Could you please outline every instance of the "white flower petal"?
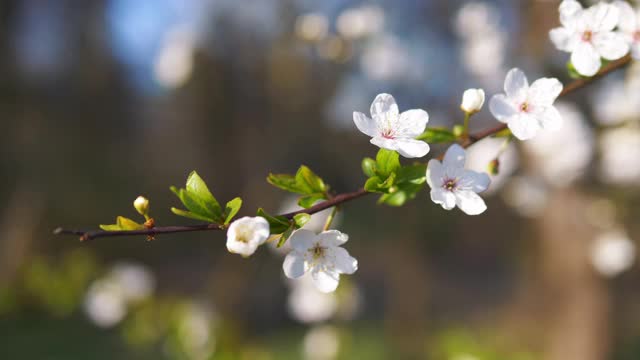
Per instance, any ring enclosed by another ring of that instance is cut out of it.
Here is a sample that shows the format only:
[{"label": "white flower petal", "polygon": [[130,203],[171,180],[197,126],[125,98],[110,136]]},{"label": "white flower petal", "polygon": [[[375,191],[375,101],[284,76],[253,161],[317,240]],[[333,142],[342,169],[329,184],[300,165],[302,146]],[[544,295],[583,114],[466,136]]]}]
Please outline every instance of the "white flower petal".
[{"label": "white flower petal", "polygon": [[457,144],[452,144],[447,150],[444,156],[442,164],[446,168],[452,167],[455,168],[463,168],[465,164],[466,154],[465,150],[461,146]]},{"label": "white flower petal", "polygon": [[477,193],[487,190],[491,182],[490,178],[487,173],[482,173],[470,170],[465,170],[464,174],[460,180],[459,186],[463,189],[467,190],[471,190]]},{"label": "white flower petal", "polygon": [[294,231],[288,240],[289,244],[293,249],[302,252],[306,252],[309,248],[313,247],[316,240],[317,235],[312,231],[305,229],[299,229]]},{"label": "white flower petal", "polygon": [[563,87],[562,83],[556,78],[542,78],[535,81],[531,86],[529,90],[529,99],[534,105],[539,106],[549,106],[553,104],[553,103],[562,91]]},{"label": "white flower petal", "polygon": [[445,174],[444,169],[440,161],[436,159],[431,159],[428,163],[426,174],[426,179],[428,184],[432,189],[434,186],[434,184],[440,185],[440,183]]},{"label": "white flower petal", "polygon": [[376,122],[372,119],[368,118],[365,114],[358,112],[353,112],[353,119],[356,126],[361,132],[369,136],[373,137],[377,135],[377,127]]},{"label": "white flower petal", "polygon": [[371,115],[376,121],[380,121],[381,118],[386,121],[387,117],[390,117],[396,119],[399,115],[399,110],[395,100],[393,96],[389,94],[383,93],[376,96],[370,108]]},{"label": "white flower petal", "polygon": [[592,76],[596,74],[600,68],[601,64],[601,60],[600,55],[592,45],[588,43],[582,42],[576,46],[571,56],[571,61],[573,65],[579,74],[586,76]]},{"label": "white flower petal", "polygon": [[468,215],[477,215],[483,213],[487,208],[485,203],[483,199],[473,191],[465,190],[467,191],[458,191],[455,193],[456,201],[457,206],[464,212]]},{"label": "white flower petal", "polygon": [[572,52],[576,44],[576,39],[575,32],[571,30],[564,27],[561,27],[553,29],[549,32],[549,37],[556,47],[558,49],[563,51]]},{"label": "white flower petal", "polygon": [[628,2],[619,0],[612,3],[619,8],[620,17],[618,25],[619,29],[627,33],[632,33],[636,31],[638,26],[638,19],[634,10]]},{"label": "white flower petal", "polygon": [[384,149],[396,151],[398,147],[397,142],[395,139],[390,139],[379,136],[378,136],[371,138],[370,143]]},{"label": "white flower petal", "polygon": [[333,258],[334,264],[335,269],[340,273],[347,274],[353,274],[358,268],[358,263],[356,259],[349,255],[349,253],[344,248],[338,247],[333,247],[328,250]]},{"label": "white flower petal", "polygon": [[427,124],[429,120],[429,116],[427,112],[421,109],[413,109],[404,112],[400,114],[400,120],[397,131],[399,135],[414,138],[422,134],[425,130]]},{"label": "white flower petal", "polygon": [[286,276],[293,279],[301,277],[305,274],[306,270],[306,266],[304,258],[304,255],[294,250],[287,255],[283,263],[283,270]]},{"label": "white flower petal", "polygon": [[348,241],[348,235],[337,230],[328,230],[316,235],[322,246],[336,247],[342,245]]},{"label": "white flower petal", "polygon": [[499,94],[493,96],[490,101],[489,107],[491,112],[496,119],[504,123],[508,123],[509,119],[518,113],[517,109],[514,106],[507,98],[504,94]]},{"label": "white flower petal", "polygon": [[514,136],[520,140],[527,140],[533,138],[537,134],[541,127],[539,122],[534,116],[522,114],[512,118],[508,124],[509,129],[511,130]]},{"label": "white flower petal", "polygon": [[340,276],[337,272],[329,271],[321,271],[316,268],[314,268],[311,273],[313,282],[316,287],[319,291],[327,293],[335,291],[339,283]]},{"label": "white flower petal", "polygon": [[251,255],[257,250],[258,244],[254,242],[244,242],[228,239],[226,244],[228,251],[232,253],[241,255],[246,257]]},{"label": "white flower petal", "polygon": [[608,31],[612,31],[618,24],[619,20],[619,9],[613,5],[601,2],[593,6],[586,10],[588,13],[587,15],[590,21],[591,29],[596,32]]},{"label": "white flower petal", "polygon": [[456,204],[456,197],[451,191],[447,191],[439,187],[432,187],[430,194],[431,195],[431,199],[434,203],[439,204],[446,210],[450,210],[454,208]]},{"label": "white flower petal", "polygon": [[428,144],[423,141],[419,140],[403,138],[399,138],[394,140],[395,141],[396,151],[401,155],[407,158],[418,158],[423,157],[429,152],[430,148]]},{"label": "white flower petal", "polygon": [[637,41],[631,48],[632,53],[632,57],[636,60],[640,60],[640,41]]},{"label": "white flower petal", "polygon": [[571,29],[575,28],[576,19],[578,15],[582,12],[583,8],[581,4],[577,1],[573,0],[565,0],[559,5],[560,20],[561,24],[565,27]]},{"label": "white flower petal", "polygon": [[524,92],[528,89],[528,81],[525,74],[519,68],[514,68],[508,72],[505,80],[504,87],[505,92],[508,97],[513,99],[517,99],[524,96]]},{"label": "white flower petal", "polygon": [[537,118],[541,125],[545,130],[549,130],[553,131],[558,130],[562,127],[562,117],[558,110],[554,106],[550,106],[545,108],[543,112],[536,115]]},{"label": "white flower petal", "polygon": [[611,32],[594,34],[593,39],[593,43],[596,50],[600,55],[602,57],[610,61],[619,59],[626,55],[629,51],[629,44],[622,34]]}]

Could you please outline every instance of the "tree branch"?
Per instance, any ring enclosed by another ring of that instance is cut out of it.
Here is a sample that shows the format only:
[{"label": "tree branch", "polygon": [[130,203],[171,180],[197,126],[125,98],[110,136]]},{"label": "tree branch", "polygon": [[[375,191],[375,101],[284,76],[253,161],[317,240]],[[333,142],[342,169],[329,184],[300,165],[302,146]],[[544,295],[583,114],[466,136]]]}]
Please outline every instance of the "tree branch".
[{"label": "tree branch", "polygon": [[[160,234],[180,233],[185,232],[220,230],[226,228],[222,225],[216,224],[200,224],[202,225],[156,227],[151,229],[123,231],[97,231],[71,230],[58,228],[52,232],[56,235],[75,235],[79,236],[81,241],[85,241],[105,237],[113,237],[143,235],[152,236]],[[312,215],[321,211],[356,199],[372,193],[370,193],[361,188],[353,192],[339,194],[328,200],[319,203],[309,208],[287,213],[281,215],[291,220],[296,214],[305,213]],[[595,76],[576,80],[566,85],[559,96],[562,97],[574,92],[618,69],[623,68],[631,62],[631,56],[627,55],[621,59],[612,62],[603,67]],[[462,145],[466,148],[483,139],[508,128],[506,124],[501,124],[491,128],[469,135],[468,138]]]}]

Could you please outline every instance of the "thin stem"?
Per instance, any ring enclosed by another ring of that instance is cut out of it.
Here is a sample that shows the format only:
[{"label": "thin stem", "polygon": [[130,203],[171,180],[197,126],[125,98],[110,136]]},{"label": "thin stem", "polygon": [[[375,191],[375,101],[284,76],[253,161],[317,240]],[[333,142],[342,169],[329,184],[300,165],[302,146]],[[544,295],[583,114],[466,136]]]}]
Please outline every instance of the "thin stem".
[{"label": "thin stem", "polygon": [[[89,240],[104,237],[111,237],[141,235],[151,235],[198,231],[221,230],[225,227],[221,225],[215,224],[200,224],[202,225],[155,227],[152,229],[125,231],[98,231],[70,230],[59,228],[53,232],[57,235],[75,235],[80,236],[81,241]],[[337,206],[364,196],[370,194],[372,194],[361,188],[353,192],[340,194],[328,200],[319,203],[309,208],[280,215],[290,219],[297,214],[304,213],[311,215],[326,209]],[[566,85],[559,96],[562,97],[582,88],[600,78],[608,74],[624,67],[631,62],[631,56],[628,55],[620,59],[612,62],[605,66],[593,77],[576,80]],[[491,128],[473,134],[469,134],[461,145],[466,148],[483,139],[499,132],[507,128],[507,124],[500,124]],[[438,158],[442,158],[442,154]]]},{"label": "thin stem", "polygon": [[464,123],[463,128],[463,132],[462,137],[465,141],[468,139],[469,135],[469,122],[471,115],[470,113],[465,111]]},{"label": "thin stem", "polygon": [[334,219],[338,211],[338,206],[334,206],[330,214],[327,218],[325,224],[323,228],[323,231],[325,231],[329,230]]}]

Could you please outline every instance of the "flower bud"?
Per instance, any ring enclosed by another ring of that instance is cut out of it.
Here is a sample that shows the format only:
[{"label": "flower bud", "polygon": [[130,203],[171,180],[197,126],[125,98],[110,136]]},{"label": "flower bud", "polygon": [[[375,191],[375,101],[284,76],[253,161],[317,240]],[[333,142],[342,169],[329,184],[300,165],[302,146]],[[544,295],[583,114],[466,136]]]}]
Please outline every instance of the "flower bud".
[{"label": "flower bud", "polygon": [[139,213],[144,216],[148,215],[149,209],[149,200],[143,197],[144,196],[141,196],[137,197],[133,204],[134,207],[138,212]]},{"label": "flower bud", "polygon": [[469,89],[464,92],[462,101],[461,108],[465,113],[471,114],[475,113],[481,110],[485,100],[485,92],[481,89]]}]

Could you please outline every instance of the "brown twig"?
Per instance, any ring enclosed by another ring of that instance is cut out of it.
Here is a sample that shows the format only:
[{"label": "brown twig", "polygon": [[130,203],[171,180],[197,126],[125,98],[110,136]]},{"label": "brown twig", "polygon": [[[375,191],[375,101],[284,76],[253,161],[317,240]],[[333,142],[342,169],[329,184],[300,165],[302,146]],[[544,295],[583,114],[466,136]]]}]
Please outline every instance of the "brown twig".
[{"label": "brown twig", "polygon": [[[218,224],[200,224],[202,225],[156,227],[152,229],[124,231],[98,231],[70,230],[59,228],[53,232],[57,235],[75,235],[80,236],[80,240],[84,241],[104,237],[110,237],[144,235],[151,236],[162,234],[216,230],[222,230],[226,227]],[[292,220],[294,215],[301,213],[314,214],[321,211],[353,200],[364,196],[370,193],[361,188],[354,192],[338,194],[328,200],[319,203],[309,208],[280,215]],[[559,96],[564,96],[582,88],[600,78],[631,63],[631,56],[628,55],[623,58],[612,62],[603,67],[595,76],[576,80],[566,85]],[[466,148],[483,139],[499,132],[507,128],[506,124],[501,124],[485,130],[469,135],[462,145]]]}]

